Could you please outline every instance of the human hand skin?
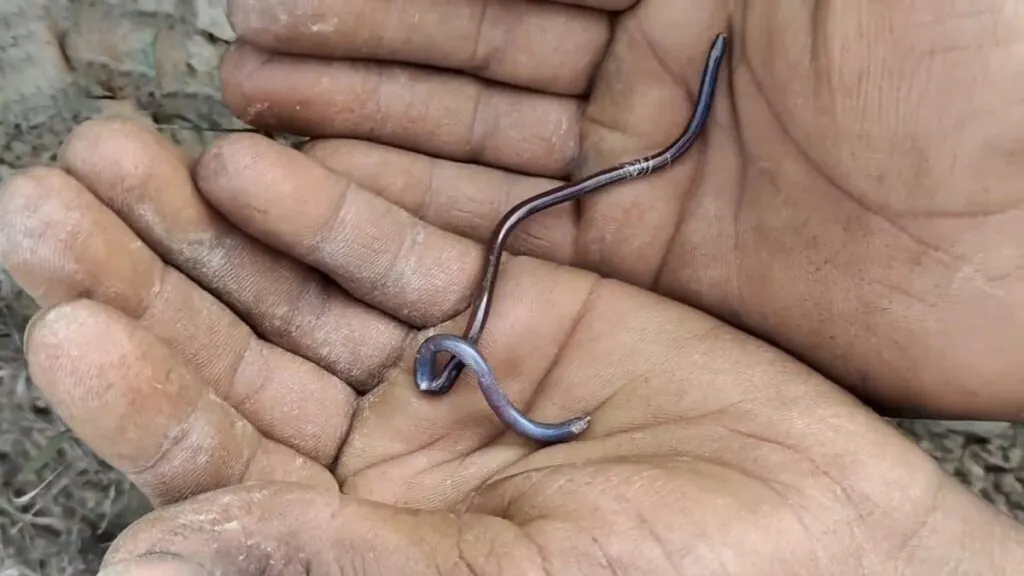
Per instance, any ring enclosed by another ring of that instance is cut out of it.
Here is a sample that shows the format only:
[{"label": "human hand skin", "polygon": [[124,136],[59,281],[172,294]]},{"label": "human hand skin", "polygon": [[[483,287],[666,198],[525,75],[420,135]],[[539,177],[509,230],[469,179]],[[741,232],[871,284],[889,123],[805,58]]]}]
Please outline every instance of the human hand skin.
[{"label": "human hand skin", "polygon": [[411,362],[418,342],[434,331],[460,332],[485,247],[429,224],[319,163],[339,160],[322,147],[315,158],[252,134],[224,138],[194,163],[149,128],[122,121],[100,120],[81,125],[62,147],[57,168],[33,168],[11,177],[0,187],[0,261],[44,308],[26,332],[30,376],[76,435],[139,486],[158,508],[120,535],[103,563],[113,574],[677,574],[1010,574],[1024,561],[1023,529],[943,473],[931,458],[848,393],[788,355],[703,313],[632,285],[528,256],[508,258],[498,279],[493,312],[480,344],[514,403],[547,422],[591,412],[592,426],[577,441],[541,449],[501,428],[470,379],[440,398],[419,394],[411,378]]},{"label": "human hand skin", "polygon": [[689,155],[662,173],[612,188],[526,223],[509,250],[599,272],[697,307],[790,352],[888,415],[1018,420],[1024,410],[1024,361],[1023,190],[1019,135],[1024,131],[1020,94],[1024,63],[1016,47],[1024,32],[1024,14],[1008,2],[936,3],[909,2],[699,2],[683,0],[429,1],[416,3],[371,1],[251,2],[231,1],[230,19],[241,40],[221,66],[225,99],[240,117],[260,127],[339,139],[318,141],[306,150],[341,174],[441,228],[481,242],[513,203],[559,183],[658,150],[682,132],[691,109],[708,45],[719,31],[730,33],[730,49],[707,131]]}]

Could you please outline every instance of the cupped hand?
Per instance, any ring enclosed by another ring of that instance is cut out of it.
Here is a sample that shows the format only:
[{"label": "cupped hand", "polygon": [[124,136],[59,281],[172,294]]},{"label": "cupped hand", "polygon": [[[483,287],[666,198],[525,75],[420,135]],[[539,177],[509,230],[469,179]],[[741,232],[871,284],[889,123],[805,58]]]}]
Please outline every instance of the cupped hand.
[{"label": "cupped hand", "polygon": [[1015,46],[1024,29],[1024,17],[995,1],[971,4],[899,2],[690,2],[678,0],[451,1],[401,2],[320,0],[313,2],[231,2],[231,20],[242,41],[222,63],[224,96],[235,112],[256,126],[340,139],[316,142],[308,152],[332,169],[446,231],[483,242],[502,213],[516,202],[560,182],[659,150],[682,131],[691,111],[707,49],[715,34],[729,32],[731,45],[709,126],[692,152],[664,172],[607,190],[525,224],[509,250],[599,272],[700,308],[787,350],[891,415],[1017,419],[1024,410],[1019,374],[1024,370],[1024,243],[1019,135],[1024,129],[1019,95],[1024,65]]},{"label": "cupped hand", "polygon": [[459,332],[482,263],[483,245],[434,226],[295,150],[250,134],[224,139],[193,164],[151,129],[121,121],[93,121],[79,128],[61,150],[60,167],[31,169],[6,180],[0,190],[0,261],[44,308],[26,332],[31,377],[81,440],[132,479],[159,508],[122,535],[104,562],[122,574],[236,573],[469,574],[887,574],[1000,573],[1024,561],[1021,528],[947,477],[925,453],[842,390],[778,350],[691,308],[628,284],[533,257],[511,257],[505,262],[481,347],[513,401],[541,422],[592,413],[592,426],[575,442],[539,448],[502,428],[468,377],[444,397],[422,395],[413,384],[410,365],[418,343],[431,332]]}]

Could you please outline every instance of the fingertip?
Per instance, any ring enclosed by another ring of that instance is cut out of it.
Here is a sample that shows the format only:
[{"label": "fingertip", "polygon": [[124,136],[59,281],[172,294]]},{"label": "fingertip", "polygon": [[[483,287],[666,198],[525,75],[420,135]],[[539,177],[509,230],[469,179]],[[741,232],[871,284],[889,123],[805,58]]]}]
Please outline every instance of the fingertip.
[{"label": "fingertip", "polygon": [[[49,166],[38,166],[18,171],[0,183],[0,262],[14,280],[40,304],[46,306],[45,294],[48,286],[45,270],[60,264],[55,246],[61,243],[61,238],[76,234],[81,217],[70,208],[76,205],[76,194],[81,191],[81,184],[65,171]],[[63,221],[63,228],[54,231],[53,226]]]},{"label": "fingertip", "polygon": [[[99,336],[106,336],[107,343],[118,338],[118,320],[119,312],[100,303],[86,299],[74,299],[44,308],[32,318],[26,330],[26,355],[30,371],[34,369],[47,373],[56,368],[60,361],[84,342],[94,344]],[[41,378],[41,384],[45,386],[49,378]]]},{"label": "fingertip", "polygon": [[[75,181],[72,177],[58,167],[40,165],[22,169],[0,182],[0,202],[8,202],[15,198],[30,198],[37,195],[35,191],[44,188],[63,185]],[[1,216],[7,216],[7,211],[0,211]]]},{"label": "fingertip", "polygon": [[138,139],[141,135],[155,132],[152,128],[144,125],[139,122],[119,117],[101,117],[88,120],[77,126],[64,141],[58,151],[58,159],[78,159],[85,151],[94,150],[108,142],[118,143],[126,139],[130,141]]},{"label": "fingertip", "polygon": [[76,434],[102,458],[120,470],[129,472],[147,466],[166,449],[167,442],[194,411],[208,391],[186,365],[154,336],[115,308],[87,299],[76,299],[50,308],[35,319],[26,337],[26,357],[29,375],[53,408]]},{"label": "fingertip", "polygon": [[270,103],[254,101],[250,95],[253,76],[259,74],[260,69],[274,57],[272,53],[242,41],[238,41],[230,46],[221,59],[219,70],[222,100],[231,112],[245,123],[252,124],[260,111],[270,107]]},{"label": "fingertip", "polygon": [[222,202],[239,201],[235,192],[249,188],[247,182],[251,174],[274,173],[274,160],[271,156],[276,143],[265,137],[254,133],[239,133],[226,136],[217,140],[199,157],[194,166],[193,175],[196,184],[202,195],[217,206]]},{"label": "fingertip", "polygon": [[96,342],[105,340],[109,342],[118,338],[120,313],[100,303],[86,299],[74,299],[42,309],[30,321],[25,334],[25,352],[29,373],[35,383],[52,402],[63,393],[58,388],[59,376],[64,370],[68,359],[79,355],[79,351],[94,349]]},{"label": "fingertip", "polygon": [[77,126],[65,141],[58,152],[58,162],[61,167],[91,188],[93,192],[105,196],[107,201],[113,200],[113,194],[123,192],[135,192],[145,188],[144,184],[158,174],[178,170],[181,176],[187,177],[188,158],[185,153],[154,129],[135,121],[119,118],[96,118]]},{"label": "fingertip", "polygon": [[352,144],[366,141],[352,140],[341,138],[326,138],[322,139],[312,139],[301,144],[297,149],[308,157],[329,168],[333,168],[330,164],[333,159],[343,155]]},{"label": "fingertip", "polygon": [[266,154],[266,148],[268,144],[275,145],[272,141],[264,136],[255,133],[243,132],[227,135],[217,139],[201,154],[195,165],[194,176],[200,187],[207,183],[214,184],[238,169],[251,167],[259,163],[260,157]]},{"label": "fingertip", "polygon": [[30,318],[24,330],[23,345],[23,355],[27,360],[32,355],[30,351],[35,346],[32,344],[38,340],[38,335],[42,333],[45,337],[45,332],[40,333],[40,329],[47,326],[47,317],[56,309],[62,305],[57,303],[57,305],[40,309]]},{"label": "fingertip", "polygon": [[132,232],[126,225],[87,188],[87,184],[59,168],[38,167],[21,171],[4,182],[0,195],[0,262],[18,284],[43,308],[85,296],[114,306],[133,316],[143,311],[151,296],[149,288],[163,269],[162,263]]},{"label": "fingertip", "polygon": [[[195,182],[206,200],[238,227],[279,249],[294,248],[280,244],[288,237],[321,227],[324,220],[331,217],[331,204],[326,204],[321,191],[339,185],[326,169],[300,152],[257,134],[239,133],[225,138],[213,145],[197,162],[195,170]],[[282,230],[281,222],[288,222],[288,230]]]},{"label": "fingertip", "polygon": [[131,121],[116,119],[98,119],[81,125],[67,140],[61,151],[59,162],[70,173],[136,237],[162,257],[172,261],[185,255],[187,251],[179,250],[179,241],[195,241],[217,224],[217,217],[201,200],[195,186],[192,172],[195,162],[187,153],[154,129]]},{"label": "fingertip", "polygon": [[[19,171],[0,182],[0,237],[10,238],[10,233],[14,232],[17,226],[22,223],[24,218],[32,217],[37,211],[38,204],[46,197],[46,191],[77,184],[71,176],[58,168],[47,166],[34,166]],[[0,262],[4,258],[0,252]]]}]

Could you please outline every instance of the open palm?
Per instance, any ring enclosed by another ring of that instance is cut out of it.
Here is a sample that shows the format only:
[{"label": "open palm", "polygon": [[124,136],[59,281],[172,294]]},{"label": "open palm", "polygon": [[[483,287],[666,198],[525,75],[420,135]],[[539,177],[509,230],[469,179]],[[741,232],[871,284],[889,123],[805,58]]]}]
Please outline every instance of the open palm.
[{"label": "open palm", "polygon": [[727,3],[666,0],[436,1],[409,5],[397,2],[232,3],[232,21],[244,42],[223,63],[224,92],[234,111],[254,124],[311,135],[363,140],[317,141],[307,152],[333,169],[443,229],[483,242],[506,208],[569,177],[582,175],[658,150],[678,135],[688,120],[708,46],[715,34],[728,31],[733,41],[708,131],[689,155],[666,171],[563,207],[525,224],[509,250],[597,271],[706,310],[791,352],[866,399],[894,412],[949,417],[1015,419],[1024,409],[1017,375],[1024,369],[1022,252],[1021,165],[1016,158],[1024,116],[1018,114],[1023,61],[1014,49],[1024,18],[997,2],[980,2],[964,13],[958,5],[905,2]]},{"label": "open palm", "polygon": [[[225,96],[239,114],[256,124],[326,137],[297,152],[250,135],[227,138],[193,165],[148,129],[114,121],[81,126],[61,152],[61,169],[32,169],[6,181],[0,195],[0,262],[49,310],[34,321],[27,338],[31,375],[81,439],[134,480],[161,508],[122,537],[107,561],[171,553],[225,571],[400,573],[709,573],[738,574],[992,572],[1019,563],[1021,530],[941,473],[929,458],[850,396],[792,358],[678,301],[692,303],[784,346],[845,385],[880,402],[945,414],[999,417],[1019,413],[1024,400],[1012,384],[1019,367],[1019,252],[1007,248],[1016,230],[1010,155],[1013,122],[985,122],[1016,62],[987,22],[1005,14],[977,9],[956,32],[923,25],[911,7],[818,4],[816,13],[792,3],[727,4],[600,0],[501,2],[438,1],[419,8],[376,2],[241,3],[233,6],[233,21],[245,41],[224,62]],[[503,429],[468,378],[442,398],[423,395],[413,385],[410,366],[419,341],[437,331],[460,333],[493,223],[516,201],[577,175],[658,150],[683,130],[711,37],[729,30],[733,47],[707,133],[692,153],[668,170],[540,215],[515,236],[481,346],[515,404],[542,422],[592,413],[592,427],[576,442],[541,449]],[[906,33],[863,39],[875,17]],[[970,147],[932,138],[955,129]],[[941,42],[973,49],[964,60]]]},{"label": "open palm", "polygon": [[963,549],[921,552],[920,538],[931,546],[955,537],[965,522],[985,527],[985,542],[1014,542],[1021,530],[943,474],[929,457],[842,390],[779,351],[700,312],[636,287],[531,257],[510,258],[499,279],[492,316],[481,345],[513,400],[535,419],[552,421],[590,412],[594,422],[579,440],[542,449],[505,430],[467,381],[442,398],[420,394],[411,380],[411,363],[418,341],[435,330],[458,332],[484,247],[424,222],[293,150],[251,135],[226,139],[197,161],[194,186],[186,159],[147,127],[97,120],[79,128],[62,150],[61,169],[32,169],[7,180],[0,194],[0,260],[46,309],[29,327],[26,352],[33,378],[78,436],[137,483],[160,508],[124,534],[105,562],[175,553],[210,570],[331,572],[358,565],[360,574],[552,573],[873,573],[955,566]]}]

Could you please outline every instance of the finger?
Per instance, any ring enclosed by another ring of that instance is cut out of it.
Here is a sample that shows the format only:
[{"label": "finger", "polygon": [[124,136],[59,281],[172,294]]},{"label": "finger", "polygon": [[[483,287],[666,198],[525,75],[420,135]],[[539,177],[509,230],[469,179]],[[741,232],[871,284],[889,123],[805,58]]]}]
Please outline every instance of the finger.
[{"label": "finger", "polygon": [[[522,200],[559,185],[561,181],[526,176],[482,166],[444,160],[392,147],[359,140],[326,139],[312,141],[303,148],[304,153],[340,175],[436,227],[481,243],[489,240],[497,223],[505,213]],[[511,253],[538,257],[561,263],[570,263],[573,257],[577,222],[574,203],[566,203],[544,211],[523,222],[510,236],[506,248]]]},{"label": "finger", "polygon": [[566,4],[520,0],[420,0],[413,5],[397,0],[360,0],[340,2],[333,0],[250,2],[235,0],[229,3],[229,19],[240,39],[269,51],[327,58],[346,58],[399,61],[463,71],[504,83],[547,92],[578,95],[584,91],[609,35],[610,25],[608,14]]},{"label": "finger", "polygon": [[530,173],[559,176],[565,173],[576,155],[577,125],[581,103],[575,98],[527,92],[449,72],[413,68],[403,64],[389,64],[360,61],[330,61],[269,54],[251,46],[236,45],[222,61],[223,99],[236,115],[248,123],[268,129],[312,136],[336,136],[372,140],[457,160],[478,162]]},{"label": "finger", "polygon": [[68,426],[102,458],[123,472],[157,505],[178,501],[193,495],[242,482],[262,479],[295,481],[336,491],[334,478],[320,465],[275,442],[265,439],[240,414],[214,395],[184,359],[127,316],[107,306],[88,300],[78,300],[46,310],[34,319],[26,335],[26,354],[30,375]]},{"label": "finger", "polygon": [[195,177],[206,199],[237,226],[279,250],[325,272],[351,294],[365,302],[417,327],[429,326],[448,319],[466,307],[479,276],[484,249],[475,243],[429,226],[411,214],[335,174],[299,152],[258,136],[242,134],[223,140],[208,151],[198,162]]},{"label": "finger", "polygon": [[379,575],[532,574],[543,573],[541,551],[511,523],[497,518],[478,514],[431,513],[382,505],[355,498],[318,492],[297,486],[276,483],[238,487],[203,495],[177,505],[151,513],[121,533],[104,559],[100,575],[196,574],[333,573]]},{"label": "finger", "polygon": [[[198,195],[186,161],[170,142],[152,130],[124,122],[96,121],[83,124],[69,138],[60,152],[60,164],[83,183],[167,262],[180,269],[232,308],[264,338],[327,369],[360,391],[368,390],[378,381],[382,368],[393,362],[410,330],[400,322],[359,302],[314,270],[272,250],[225,221]],[[276,173],[273,178],[290,178],[289,173]]]},{"label": "finger", "polygon": [[[325,465],[334,458],[348,428],[356,395],[337,378],[305,360],[260,340],[230,310],[175,269],[167,266],[112,213],[70,176],[54,168],[41,168],[20,173],[6,180],[0,193],[0,262],[43,308],[85,297],[103,303],[133,319],[178,353],[215,392],[266,435]],[[87,356],[98,346],[93,342],[75,356]],[[112,436],[103,440],[118,443],[124,439]],[[77,386],[70,374],[65,386]],[[64,393],[63,389],[51,388],[51,394]],[[91,416],[103,419],[106,415],[97,413]]]}]

